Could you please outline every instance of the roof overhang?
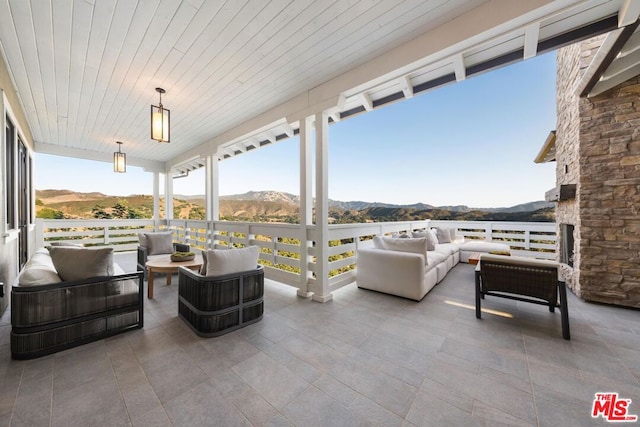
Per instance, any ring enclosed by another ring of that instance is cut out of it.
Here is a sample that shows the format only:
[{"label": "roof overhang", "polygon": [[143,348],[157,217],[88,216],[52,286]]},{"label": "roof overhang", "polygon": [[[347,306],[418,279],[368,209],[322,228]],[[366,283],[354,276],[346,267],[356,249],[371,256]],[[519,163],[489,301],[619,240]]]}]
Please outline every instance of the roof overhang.
[{"label": "roof overhang", "polygon": [[556,160],[556,149],[555,145],[556,139],[556,131],[554,130],[549,133],[540,151],[534,160],[535,163],[544,163],[551,162]]}]

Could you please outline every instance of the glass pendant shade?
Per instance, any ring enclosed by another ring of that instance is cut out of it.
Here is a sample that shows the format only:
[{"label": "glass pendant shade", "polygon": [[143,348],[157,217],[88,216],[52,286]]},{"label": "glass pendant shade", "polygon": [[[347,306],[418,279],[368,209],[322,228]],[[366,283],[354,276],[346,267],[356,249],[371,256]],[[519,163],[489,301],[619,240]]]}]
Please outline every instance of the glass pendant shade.
[{"label": "glass pendant shade", "polygon": [[170,142],[170,110],[163,108],[161,100],[161,95],[166,92],[160,88],[155,88],[160,94],[160,102],[158,106],[152,105],[151,108],[151,139],[161,142]]},{"label": "glass pendant shade", "polygon": [[118,151],[114,153],[114,161],[113,159],[114,167],[114,172],[121,173],[125,173],[126,171],[126,154],[121,152],[120,148],[122,143],[123,142],[116,142],[119,144]]}]

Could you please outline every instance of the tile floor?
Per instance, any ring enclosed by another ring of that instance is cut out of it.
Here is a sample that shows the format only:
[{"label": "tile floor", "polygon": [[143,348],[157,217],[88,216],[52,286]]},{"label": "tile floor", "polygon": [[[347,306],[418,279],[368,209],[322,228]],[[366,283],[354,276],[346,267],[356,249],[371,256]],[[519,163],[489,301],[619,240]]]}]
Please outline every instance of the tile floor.
[{"label": "tile floor", "polygon": [[[603,418],[590,418],[594,392],[616,392],[632,401],[630,413],[640,415],[640,311],[584,303],[571,294],[569,302],[572,341],[561,340],[559,312],[552,314],[544,307],[487,297],[484,307],[513,314],[513,319],[485,313],[482,320],[474,319],[473,267],[461,263],[419,303],[364,290],[351,285],[336,292],[332,302],[321,304],[296,297],[294,289],[268,280],[265,286],[265,315],[262,321],[219,338],[197,338],[177,316],[177,284],[166,288],[161,277],[157,282],[155,300],[145,300],[145,328],[32,361],[11,361],[9,347],[10,317],[8,309],[0,319],[0,426],[197,426],[201,425],[230,426],[351,426],[355,425],[440,426],[506,425],[527,426],[607,425]],[[119,256],[119,263],[135,269],[135,258]]]}]

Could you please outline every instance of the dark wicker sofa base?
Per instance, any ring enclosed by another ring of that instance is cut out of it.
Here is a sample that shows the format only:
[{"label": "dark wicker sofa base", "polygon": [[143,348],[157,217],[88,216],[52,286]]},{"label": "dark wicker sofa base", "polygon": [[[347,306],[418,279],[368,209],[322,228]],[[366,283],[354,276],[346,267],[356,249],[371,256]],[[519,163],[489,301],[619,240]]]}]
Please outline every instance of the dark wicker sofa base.
[{"label": "dark wicker sofa base", "polygon": [[264,273],[261,265],[254,270],[247,271],[218,277],[204,276],[183,267],[179,268],[179,315],[194,331],[198,335],[204,337],[212,337],[219,336],[259,321],[263,315]]},{"label": "dark wicker sofa base", "polygon": [[107,277],[100,277],[74,282],[66,282],[37,286],[13,286],[11,300],[11,351],[13,359],[32,359],[108,337],[128,330],[143,328],[143,293],[142,272],[136,272]]}]

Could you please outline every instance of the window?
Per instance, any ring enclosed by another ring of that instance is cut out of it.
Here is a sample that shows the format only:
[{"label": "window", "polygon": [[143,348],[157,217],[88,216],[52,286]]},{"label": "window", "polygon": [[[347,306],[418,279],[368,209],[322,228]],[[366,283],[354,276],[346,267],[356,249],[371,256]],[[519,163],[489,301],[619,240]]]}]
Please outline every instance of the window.
[{"label": "window", "polygon": [[16,161],[15,156],[16,146],[15,135],[16,137],[15,127],[7,115],[6,120],[6,130],[5,163],[5,181],[6,185],[5,202],[6,210],[5,215],[5,222],[7,226],[7,230],[12,230],[17,228],[16,217],[16,199],[15,195],[16,171]]}]

